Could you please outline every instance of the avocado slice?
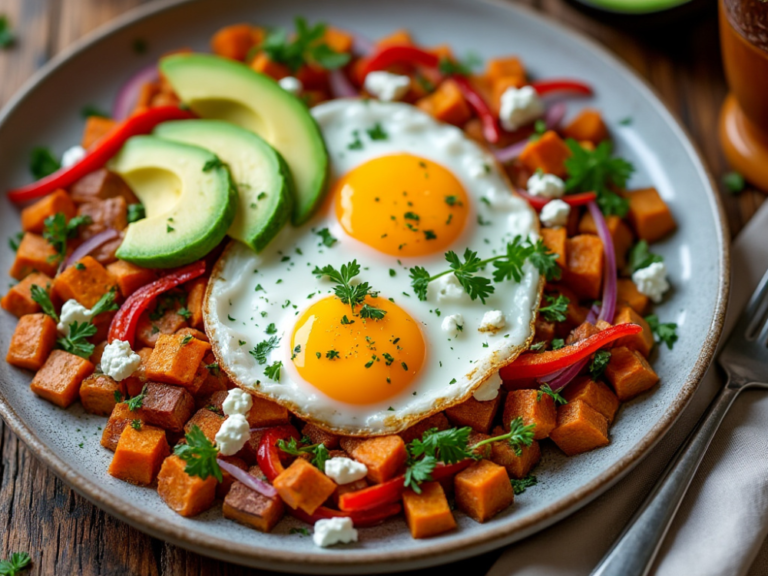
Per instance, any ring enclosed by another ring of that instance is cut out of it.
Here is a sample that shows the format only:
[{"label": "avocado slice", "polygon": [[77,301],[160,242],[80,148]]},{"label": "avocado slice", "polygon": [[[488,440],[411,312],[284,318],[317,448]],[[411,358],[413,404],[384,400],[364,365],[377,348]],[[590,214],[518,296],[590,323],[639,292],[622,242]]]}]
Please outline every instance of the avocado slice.
[{"label": "avocado slice", "polygon": [[144,267],[159,268],[175,267],[195,261],[203,257],[221,242],[234,219],[238,198],[228,170],[214,154],[202,148],[161,139],[153,136],[136,136],[129,139],[115,158],[110,161],[109,168],[123,178],[145,207],[146,217],[129,225],[123,242],[117,252],[117,257]]},{"label": "avocado slice", "polygon": [[320,130],[303,102],[283,89],[272,79],[253,70],[244,64],[216,56],[201,54],[179,54],[165,57],[160,64],[160,71],[182,101],[201,117],[224,120],[245,128],[259,135],[282,155],[291,171],[295,185],[295,200],[292,220],[294,225],[305,223],[322,201],[326,189],[329,161]]},{"label": "avocado slice", "polygon": [[154,135],[161,138],[205,148],[215,154],[227,165],[239,194],[239,201],[234,221],[228,232],[229,236],[260,252],[275,236],[289,220],[293,205],[293,185],[290,173],[281,155],[256,134],[227,122],[216,120],[185,120],[163,123],[154,130]]}]

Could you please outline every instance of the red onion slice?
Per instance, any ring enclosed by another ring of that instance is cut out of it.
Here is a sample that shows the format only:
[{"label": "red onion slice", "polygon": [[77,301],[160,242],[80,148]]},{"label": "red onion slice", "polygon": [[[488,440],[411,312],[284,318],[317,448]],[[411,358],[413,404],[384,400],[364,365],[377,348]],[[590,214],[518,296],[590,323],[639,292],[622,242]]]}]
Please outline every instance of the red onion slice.
[{"label": "red onion slice", "polygon": [[128,80],[119,90],[113,106],[112,115],[113,119],[119,121],[123,120],[129,116],[135,107],[142,87],[145,83],[158,81],[159,75],[156,64],[151,64],[133,75]]},{"label": "red onion slice", "polygon": [[605,256],[605,275],[602,298],[602,303],[598,320],[604,320],[608,322],[612,322],[615,314],[617,295],[617,275],[615,253],[612,237],[606,221],[596,202],[593,201],[588,204],[589,211],[595,223],[597,232],[603,244]]},{"label": "red onion slice", "polygon": [[62,269],[68,267],[89,254],[98,247],[107,242],[119,236],[119,232],[114,229],[110,228],[93,236],[85,241],[76,248],[66,260]]},{"label": "red onion slice", "polygon": [[563,102],[557,102],[547,108],[544,118],[547,130],[552,130],[558,128],[564,117],[566,112],[566,104]]},{"label": "red onion slice", "polygon": [[353,39],[352,52],[356,55],[363,56],[367,56],[373,53],[376,49],[375,44],[365,37],[357,33],[352,32]]},{"label": "red onion slice", "polygon": [[[564,118],[566,111],[566,104],[562,102],[558,102],[548,107],[545,113],[544,118],[547,130],[557,129]],[[526,138],[507,147],[494,150],[493,153],[497,160],[502,163],[508,162],[517,158],[528,143],[530,141]]]},{"label": "red onion slice", "polygon": [[504,148],[493,150],[493,154],[499,162],[504,163],[514,160],[519,156],[528,143],[528,139],[524,139],[509,146]]},{"label": "red onion slice", "polygon": [[329,77],[329,81],[332,95],[335,98],[355,98],[359,96],[358,92],[353,86],[341,69],[331,70]]},{"label": "red onion slice", "polygon": [[237,480],[249,488],[259,493],[268,498],[272,499],[276,498],[278,494],[274,487],[262,480],[254,476],[234,465],[219,458],[217,462],[221,468],[233,476]]}]

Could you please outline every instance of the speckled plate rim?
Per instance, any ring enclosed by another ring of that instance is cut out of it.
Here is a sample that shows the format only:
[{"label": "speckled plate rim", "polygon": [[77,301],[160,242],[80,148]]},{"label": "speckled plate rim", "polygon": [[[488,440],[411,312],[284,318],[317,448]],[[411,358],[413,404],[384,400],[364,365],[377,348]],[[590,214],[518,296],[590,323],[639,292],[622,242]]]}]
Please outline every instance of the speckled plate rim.
[{"label": "speckled plate rim", "polygon": [[[235,544],[219,537],[190,534],[179,526],[158,516],[138,512],[126,502],[114,501],[104,489],[87,479],[44,444],[19,416],[0,392],[0,416],[29,449],[61,479],[78,493],[109,513],[148,534],[196,552],[220,559],[245,565],[281,571],[325,574],[390,572],[444,564],[491,550],[521,539],[551,525],[587,504],[612,486],[634,467],[669,430],[687,405],[713,358],[723,327],[729,291],[730,269],[729,236],[723,207],[710,175],[689,135],[648,84],[598,44],[575,32],[524,7],[497,0],[476,0],[512,11],[524,11],[529,17],[545,22],[575,43],[581,44],[644,96],[676,134],[703,181],[708,182],[706,197],[716,218],[716,233],[719,249],[719,288],[707,334],[698,357],[666,414],[652,431],[647,434],[608,470],[585,485],[534,514],[496,526],[449,542],[425,541],[424,546],[416,551],[366,553],[365,557],[298,552],[287,559],[283,553],[264,547]],[[205,0],[163,0],[135,8],[76,42],[37,71],[0,112],[0,126],[4,125],[24,100],[58,67],[100,40],[163,12]]]}]

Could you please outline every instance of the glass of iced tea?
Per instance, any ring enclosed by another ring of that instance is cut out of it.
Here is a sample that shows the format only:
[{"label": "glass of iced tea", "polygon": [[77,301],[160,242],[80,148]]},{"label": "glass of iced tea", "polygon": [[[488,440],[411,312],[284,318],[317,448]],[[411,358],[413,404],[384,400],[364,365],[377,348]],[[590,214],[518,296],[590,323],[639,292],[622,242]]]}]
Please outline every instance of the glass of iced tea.
[{"label": "glass of iced tea", "polygon": [[730,92],[725,101],[721,113],[719,130],[721,143],[726,156],[732,167],[742,173],[745,178],[764,190],[768,192],[768,0],[720,0],[719,19],[723,62]]}]

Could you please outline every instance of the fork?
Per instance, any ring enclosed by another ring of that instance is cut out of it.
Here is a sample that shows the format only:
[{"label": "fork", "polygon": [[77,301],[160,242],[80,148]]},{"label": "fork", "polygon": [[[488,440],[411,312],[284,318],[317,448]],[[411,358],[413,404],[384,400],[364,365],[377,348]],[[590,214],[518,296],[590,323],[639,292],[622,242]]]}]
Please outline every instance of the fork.
[{"label": "fork", "polygon": [[727,375],[726,384],[711,403],[704,415],[613,546],[590,576],[647,576],[659,549],[709,445],[732,404],[742,390],[755,387],[768,388],[768,270],[762,278],[718,358],[718,362]]}]

